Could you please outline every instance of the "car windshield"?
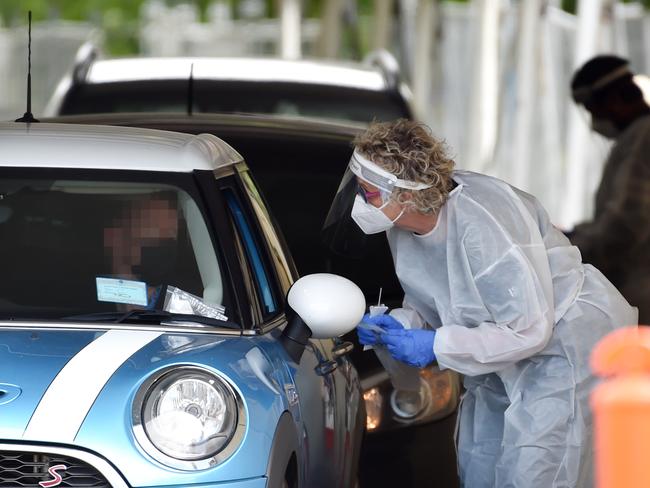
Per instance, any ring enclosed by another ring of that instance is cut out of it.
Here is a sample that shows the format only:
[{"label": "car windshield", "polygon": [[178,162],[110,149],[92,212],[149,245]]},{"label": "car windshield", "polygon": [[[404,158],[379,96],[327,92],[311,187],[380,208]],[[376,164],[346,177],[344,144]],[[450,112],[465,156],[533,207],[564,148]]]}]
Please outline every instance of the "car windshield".
[{"label": "car windshield", "polygon": [[197,203],[187,191],[172,184],[157,182],[128,182],[97,178],[97,172],[86,172],[84,179],[70,178],[72,170],[43,170],[49,178],[16,177],[16,171],[0,179],[0,267],[3,271],[0,283],[0,319],[55,319],[86,314],[127,314],[136,309],[162,309],[170,290],[186,293],[186,297],[196,297],[213,309],[231,311],[223,284],[221,268],[208,228]]},{"label": "car windshield", "polygon": [[[396,118],[411,116],[406,105],[398,96],[387,92],[292,83],[268,83],[203,81],[195,81],[193,101],[193,111],[203,113],[249,113],[312,117],[368,123],[374,120],[392,120]],[[63,115],[91,113],[151,112],[187,112],[187,82],[175,80],[155,80],[85,85],[74,87],[66,97],[61,110]]]}]

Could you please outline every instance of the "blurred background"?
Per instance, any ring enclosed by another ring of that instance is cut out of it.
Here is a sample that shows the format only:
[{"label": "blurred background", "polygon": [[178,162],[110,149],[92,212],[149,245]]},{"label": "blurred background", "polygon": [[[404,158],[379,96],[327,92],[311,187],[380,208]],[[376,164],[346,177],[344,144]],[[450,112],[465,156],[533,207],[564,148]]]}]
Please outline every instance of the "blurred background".
[{"label": "blurred background", "polygon": [[631,68],[638,73],[650,73],[650,1],[576,0],[479,0],[457,1],[427,0],[4,0],[0,1],[0,115],[3,120],[16,118],[24,112],[27,53],[27,11],[31,9],[34,17],[32,54],[33,112],[38,117],[62,76],[71,70],[78,47],[89,40],[99,46],[104,57],[141,56],[251,56],[359,60],[375,49],[385,48],[394,54],[413,93],[418,117],[431,127],[435,134],[446,139],[460,167],[495,175],[538,196],[557,225],[566,229],[591,215],[593,198],[609,143],[589,130],[589,118],[581,114],[570,99],[569,84],[574,69],[596,53],[614,53],[631,59]]}]

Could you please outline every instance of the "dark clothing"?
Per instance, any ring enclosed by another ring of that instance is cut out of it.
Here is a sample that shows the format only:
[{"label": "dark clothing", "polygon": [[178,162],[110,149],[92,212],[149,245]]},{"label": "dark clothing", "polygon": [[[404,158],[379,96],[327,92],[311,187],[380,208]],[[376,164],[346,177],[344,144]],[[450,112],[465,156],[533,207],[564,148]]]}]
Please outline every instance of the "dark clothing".
[{"label": "dark clothing", "polygon": [[650,324],[650,115],[645,115],[634,121],[618,138],[608,158],[596,196],[595,216],[592,221],[578,225],[570,236],[571,242],[580,249],[584,262],[592,264],[604,273],[632,305],[639,308],[640,324]]}]

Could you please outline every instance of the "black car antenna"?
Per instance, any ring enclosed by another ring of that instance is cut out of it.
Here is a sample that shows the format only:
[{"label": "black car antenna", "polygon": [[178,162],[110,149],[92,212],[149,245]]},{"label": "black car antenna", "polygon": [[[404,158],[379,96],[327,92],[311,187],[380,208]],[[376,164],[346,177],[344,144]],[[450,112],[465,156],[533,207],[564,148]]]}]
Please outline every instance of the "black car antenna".
[{"label": "black car antenna", "polygon": [[193,66],[193,62],[191,65],[190,74],[188,82],[187,93],[187,108],[186,108],[188,117],[193,115],[193,101],[194,89]]},{"label": "black car antenna", "polygon": [[39,120],[35,119],[31,111],[31,35],[32,13],[31,9],[28,13],[28,63],[27,86],[27,106],[26,111],[22,117],[14,121],[17,122],[21,122],[30,123],[39,122]]}]

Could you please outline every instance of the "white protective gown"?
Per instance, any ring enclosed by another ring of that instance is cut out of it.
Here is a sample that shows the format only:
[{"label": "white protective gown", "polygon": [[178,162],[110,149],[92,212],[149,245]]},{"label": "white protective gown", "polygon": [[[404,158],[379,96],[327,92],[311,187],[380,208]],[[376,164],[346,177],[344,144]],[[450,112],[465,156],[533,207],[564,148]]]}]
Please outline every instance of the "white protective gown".
[{"label": "white protective gown", "polygon": [[432,232],[421,236],[395,228],[387,232],[397,275],[405,292],[404,307],[390,312],[407,327],[420,328],[429,325],[438,330],[433,348],[441,368],[449,368],[464,374],[466,391],[462,400],[457,437],[459,470],[463,486],[470,488],[493,487],[587,487],[592,485],[592,461],[591,416],[587,399],[594,383],[588,364],[590,351],[598,340],[616,328],[637,323],[637,313],[595,267],[582,264],[580,253],[550,222],[546,212],[535,198],[495,178],[458,170],[453,177],[458,186],[452,190]]}]

